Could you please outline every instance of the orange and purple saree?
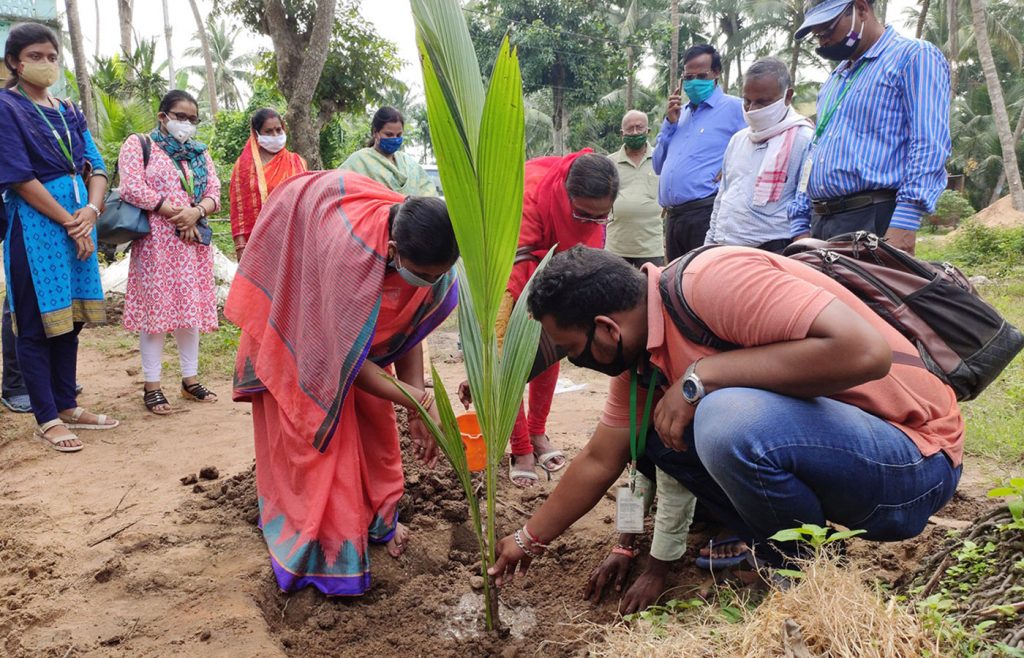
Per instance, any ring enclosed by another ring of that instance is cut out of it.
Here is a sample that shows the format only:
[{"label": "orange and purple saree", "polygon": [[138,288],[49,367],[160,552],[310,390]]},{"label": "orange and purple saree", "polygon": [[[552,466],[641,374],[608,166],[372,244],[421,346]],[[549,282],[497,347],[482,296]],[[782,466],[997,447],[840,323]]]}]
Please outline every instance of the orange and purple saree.
[{"label": "orange and purple saree", "polygon": [[243,330],[235,370],[234,400],[252,401],[260,520],[279,587],[288,592],[312,585],[329,595],[361,595],[370,585],[368,541],[387,542],[393,533],[404,480],[393,404],[352,386],[365,359],[387,368],[427,336],[453,309],[457,298],[454,273],[450,272],[431,288],[413,288],[387,267],[388,211],[405,198],[362,176],[337,170],[303,174],[287,182],[269,199],[263,211],[269,221],[260,221],[232,286],[225,312]]}]

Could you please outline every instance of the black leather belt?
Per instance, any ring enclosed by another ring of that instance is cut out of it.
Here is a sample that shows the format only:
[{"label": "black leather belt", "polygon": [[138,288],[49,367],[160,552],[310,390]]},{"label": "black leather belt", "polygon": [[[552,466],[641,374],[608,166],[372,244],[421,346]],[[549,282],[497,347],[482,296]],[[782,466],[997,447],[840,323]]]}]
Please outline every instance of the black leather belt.
[{"label": "black leather belt", "polygon": [[666,208],[666,214],[670,216],[682,213],[688,211],[713,206],[716,197],[715,193],[704,198],[691,201]]},{"label": "black leather belt", "polygon": [[812,200],[813,212],[821,217],[860,209],[876,204],[896,200],[897,190],[873,190],[849,195],[833,199],[819,200]]}]

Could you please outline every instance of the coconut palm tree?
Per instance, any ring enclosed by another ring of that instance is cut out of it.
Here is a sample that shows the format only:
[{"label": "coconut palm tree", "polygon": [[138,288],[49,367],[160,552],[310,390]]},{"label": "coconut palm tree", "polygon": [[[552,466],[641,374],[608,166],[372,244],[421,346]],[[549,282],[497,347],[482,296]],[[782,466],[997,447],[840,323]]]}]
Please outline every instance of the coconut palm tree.
[{"label": "coconut palm tree", "polygon": [[978,53],[980,58],[992,106],[996,129],[1000,142],[1006,179],[1008,183],[1014,208],[1024,212],[1024,193],[1013,139],[1013,135],[998,73],[993,56],[988,32],[987,17],[984,0],[971,0],[972,14]]},{"label": "coconut palm tree", "polygon": [[92,87],[88,69],[81,24],[76,0],[66,0],[66,14],[67,18],[76,78],[79,88],[81,105],[90,131],[95,131],[97,127],[96,120],[96,112],[93,102]]},{"label": "coconut palm tree", "polygon": [[[242,95],[239,84],[246,83],[251,79],[254,61],[252,55],[237,55],[234,45],[242,31],[242,26],[229,26],[224,19],[217,21],[211,16],[207,20],[205,32],[209,46],[210,54],[213,65],[213,75],[218,98],[227,110],[239,110],[243,108]],[[192,40],[200,44],[186,49],[183,54],[189,57],[202,57],[203,53],[200,33],[196,33]],[[201,76],[206,76],[206,66],[193,66],[186,70]],[[205,85],[200,93],[204,95],[209,95]]]},{"label": "coconut palm tree", "polygon": [[196,0],[189,0],[190,5],[197,28],[197,36],[199,40],[202,55],[205,63],[206,93],[209,99],[211,114],[215,116],[218,111],[218,100],[217,87],[213,64],[211,49],[202,18],[197,5]]}]

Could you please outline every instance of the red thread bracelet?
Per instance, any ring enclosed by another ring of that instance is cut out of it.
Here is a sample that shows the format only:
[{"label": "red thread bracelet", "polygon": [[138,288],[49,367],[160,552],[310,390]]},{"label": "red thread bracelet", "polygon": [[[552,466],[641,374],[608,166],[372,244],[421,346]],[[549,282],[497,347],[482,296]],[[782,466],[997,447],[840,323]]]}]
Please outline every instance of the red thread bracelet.
[{"label": "red thread bracelet", "polygon": [[615,554],[623,555],[631,559],[635,558],[636,554],[635,549],[627,547],[621,545],[617,545],[612,549],[612,553]]}]

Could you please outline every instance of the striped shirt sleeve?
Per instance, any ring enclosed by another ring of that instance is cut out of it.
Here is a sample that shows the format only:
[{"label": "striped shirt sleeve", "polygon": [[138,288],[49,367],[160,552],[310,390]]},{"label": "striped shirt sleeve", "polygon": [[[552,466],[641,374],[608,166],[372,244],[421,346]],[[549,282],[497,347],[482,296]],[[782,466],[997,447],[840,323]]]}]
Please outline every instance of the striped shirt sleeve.
[{"label": "striped shirt sleeve", "polygon": [[922,42],[904,69],[902,96],[903,109],[907,117],[908,143],[905,175],[898,190],[896,208],[891,221],[890,227],[908,230],[917,230],[923,216],[934,211],[939,196],[946,186],[947,178],[945,164],[951,150],[949,119],[950,95],[950,77],[948,63],[936,47]]}]

